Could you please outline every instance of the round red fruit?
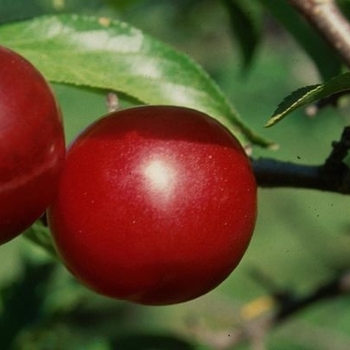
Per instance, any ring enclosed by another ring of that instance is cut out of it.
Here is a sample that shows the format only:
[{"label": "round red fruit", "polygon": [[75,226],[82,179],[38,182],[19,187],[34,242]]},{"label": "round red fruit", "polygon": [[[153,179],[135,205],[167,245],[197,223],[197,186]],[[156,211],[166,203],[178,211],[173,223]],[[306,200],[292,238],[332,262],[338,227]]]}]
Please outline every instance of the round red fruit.
[{"label": "round red fruit", "polygon": [[51,89],[47,82],[35,67],[20,55],[0,45],[0,185],[0,244],[5,243],[19,234],[33,223],[45,210],[52,201],[56,193],[58,179],[65,156],[65,149],[62,123],[59,109]]},{"label": "round red fruit", "polygon": [[97,292],[110,297],[151,305],[162,305],[183,302],[207,293],[221,283],[238,264],[247,248],[254,228],[256,216],[256,184],[249,160],[236,138],[224,127],[206,114],[187,108],[168,106],[144,106],[117,111],[98,120],[81,133],[69,148],[66,163],[60,183],[58,196],[48,212],[50,225],[58,252],[68,269],[83,283]]}]

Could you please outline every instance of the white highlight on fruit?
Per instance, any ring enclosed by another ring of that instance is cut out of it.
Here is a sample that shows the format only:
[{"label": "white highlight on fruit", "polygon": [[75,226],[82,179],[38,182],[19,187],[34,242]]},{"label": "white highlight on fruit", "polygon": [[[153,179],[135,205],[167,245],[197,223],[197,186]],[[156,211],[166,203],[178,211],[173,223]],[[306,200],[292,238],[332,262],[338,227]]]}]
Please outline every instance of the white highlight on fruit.
[{"label": "white highlight on fruit", "polygon": [[167,190],[169,187],[172,181],[173,173],[172,169],[163,162],[159,160],[156,160],[151,162],[146,166],[145,170],[145,174],[147,178],[151,183],[153,187],[161,191]]},{"label": "white highlight on fruit", "polygon": [[153,160],[148,163],[147,164],[144,169],[144,174],[150,187],[164,198],[168,198],[174,189],[176,177],[176,172],[174,168],[167,162],[162,160],[156,159],[158,160]]}]

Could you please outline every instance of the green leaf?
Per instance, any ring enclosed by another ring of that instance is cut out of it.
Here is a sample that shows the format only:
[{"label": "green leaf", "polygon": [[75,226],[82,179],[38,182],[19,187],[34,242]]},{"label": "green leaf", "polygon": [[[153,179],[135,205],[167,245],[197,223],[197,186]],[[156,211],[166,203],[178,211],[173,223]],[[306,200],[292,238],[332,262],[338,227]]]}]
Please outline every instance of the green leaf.
[{"label": "green leaf", "polygon": [[265,127],[269,127],[275,124],[281,120],[289,114],[298,108],[310,103],[312,103],[335,94],[349,90],[350,90],[350,71],[334,78],[323,84],[318,84],[301,88],[293,92],[287,97],[281,103],[270,118]]},{"label": "green leaf", "polygon": [[23,2],[14,0],[1,0],[0,13],[0,23],[4,23],[26,18],[33,17],[35,14],[42,13],[42,9],[37,0],[30,0],[26,1],[26,6],[23,6]]},{"label": "green leaf", "polygon": [[232,35],[236,38],[241,50],[243,58],[243,65],[245,69],[249,67],[252,61],[261,38],[261,32],[262,32],[260,20],[261,11],[257,11],[257,5],[258,4],[240,0],[222,0],[227,9],[230,17],[230,22],[232,29]]},{"label": "green leaf", "polygon": [[4,287],[0,291],[0,296],[3,301],[4,306],[0,316],[1,349],[10,349],[20,332],[22,330],[33,325],[37,321],[39,321],[42,315],[42,307],[47,289],[55,266],[52,262],[43,264],[37,264],[26,261],[21,279]]},{"label": "green leaf", "polygon": [[348,0],[337,0],[336,2],[339,8],[343,14],[344,15],[346,16],[349,21],[350,19],[350,1]]},{"label": "green leaf", "polygon": [[72,15],[38,17],[28,21],[0,26],[0,35],[2,44],[18,52],[31,61],[50,81],[119,92],[134,98],[145,104],[166,104],[186,106],[207,113],[227,126],[240,140],[243,144],[252,143],[264,146],[271,146],[271,143],[257,135],[245,125],[234,108],[219,88],[202,68],[188,57],[123,22],[103,18]]},{"label": "green leaf", "polygon": [[38,220],[29,228],[23,233],[23,236],[30,240],[33,243],[42,248],[51,256],[55,258],[57,258],[57,254],[54,245],[53,240],[52,240],[49,228],[43,224],[40,220]]},{"label": "green leaf", "polygon": [[325,81],[341,73],[342,64],[338,55],[312,27],[303,19],[287,1],[263,0],[259,0],[269,11],[295,39],[300,46],[312,60],[316,66],[320,74]]},{"label": "green leaf", "polygon": [[175,350],[179,349],[186,350],[194,350],[195,346],[185,340],[172,335],[168,335],[160,334],[162,335],[152,334],[128,334],[115,338],[113,341],[113,348],[117,349],[130,350]]}]

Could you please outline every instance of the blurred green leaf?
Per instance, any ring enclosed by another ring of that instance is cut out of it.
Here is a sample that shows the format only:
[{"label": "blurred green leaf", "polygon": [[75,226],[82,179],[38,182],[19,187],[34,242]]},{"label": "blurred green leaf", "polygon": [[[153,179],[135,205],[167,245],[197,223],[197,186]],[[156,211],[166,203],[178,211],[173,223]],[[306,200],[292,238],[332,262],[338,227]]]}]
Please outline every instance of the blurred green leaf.
[{"label": "blurred green leaf", "polygon": [[118,9],[118,10],[122,9],[123,10],[129,7],[131,7],[135,5],[135,3],[137,3],[142,2],[139,0],[103,0],[107,3],[111,6],[112,6]]},{"label": "blurred green leaf", "polygon": [[274,125],[296,109],[305,105],[311,103],[315,102],[321,99],[335,94],[341,92],[350,90],[350,72],[338,76],[334,78],[323,84],[318,84],[310,86],[304,87],[293,92],[283,100],[281,104],[277,108],[269,120],[266,125],[268,127]]},{"label": "blurred green leaf", "polygon": [[141,31],[125,23],[104,18],[70,15],[46,16],[23,22],[5,25],[0,28],[2,44],[15,50],[31,61],[50,81],[94,88],[121,92],[147,104],[166,104],[186,106],[205,112],[224,124],[245,144],[249,142],[269,147],[271,143],[257,135],[244,124],[238,114],[220,89],[200,66],[185,55],[146,35]]},{"label": "blurred green leaf", "polygon": [[261,34],[262,30],[261,25],[261,12],[257,13],[257,7],[255,3],[239,0],[222,0],[227,9],[230,17],[230,22],[232,29],[232,35],[236,38],[241,50],[243,58],[243,63],[245,70],[249,67],[252,61],[261,38]]},{"label": "blurred green leaf", "polygon": [[350,1],[348,0],[336,0],[336,2],[340,9],[347,18],[350,19]]},{"label": "blurred green leaf", "polygon": [[49,280],[54,267],[54,263],[36,264],[26,262],[24,270],[21,279],[16,282],[9,285],[1,290],[0,294],[3,304],[2,311],[0,315],[0,336],[2,349],[10,349],[15,340],[17,335],[27,326],[35,324],[40,318],[44,299]]},{"label": "blurred green leaf", "polygon": [[48,322],[48,323],[38,327],[29,329],[21,334],[16,340],[13,350],[114,350],[109,345],[108,340],[97,336],[91,337],[87,334],[78,333],[75,328],[69,328],[67,325]]},{"label": "blurred green leaf", "polygon": [[29,0],[26,2],[26,6],[23,6],[23,1],[15,0],[2,0],[0,8],[0,23],[4,23],[16,20],[27,18],[36,14],[41,13],[41,8],[37,0]]},{"label": "blurred green leaf", "polygon": [[261,0],[260,1],[294,38],[305,52],[308,54],[316,66],[321,76],[324,80],[328,80],[336,75],[340,74],[342,65],[339,57],[324,40],[294,9],[287,1]]},{"label": "blurred green leaf", "polygon": [[94,13],[104,6],[107,0],[1,0],[0,13],[0,23],[7,23],[27,19],[46,14],[55,14],[61,12],[75,12]]},{"label": "blurred green leaf", "polygon": [[44,249],[47,253],[53,257],[57,257],[57,254],[51,237],[50,232],[48,227],[44,225],[42,221],[39,220],[36,222],[22,234],[25,237],[38,246]]},{"label": "blurred green leaf", "polygon": [[164,335],[142,334],[133,334],[131,335],[125,335],[118,338],[113,341],[113,349],[134,350],[193,350],[196,348],[186,341],[175,336],[171,335]]}]

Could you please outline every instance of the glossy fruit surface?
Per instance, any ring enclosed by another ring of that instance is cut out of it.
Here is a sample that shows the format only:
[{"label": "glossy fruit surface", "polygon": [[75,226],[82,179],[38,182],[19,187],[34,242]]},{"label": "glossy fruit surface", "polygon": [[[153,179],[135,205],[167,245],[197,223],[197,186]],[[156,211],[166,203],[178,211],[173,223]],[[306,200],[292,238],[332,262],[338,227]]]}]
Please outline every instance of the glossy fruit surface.
[{"label": "glossy fruit surface", "polygon": [[68,268],[78,279],[97,292],[108,296],[151,305],[171,304],[193,299],[211,290],[224,280],[238,264],[248,245],[254,228],[256,215],[256,184],[247,156],[236,139],[220,124],[205,114],[186,108],[166,106],[146,106],[122,110],[104,117],[88,127],[74,142],[69,149],[57,199],[49,210],[49,221],[59,254]]},{"label": "glossy fruit surface", "polygon": [[33,65],[16,53],[0,46],[0,202],[0,244],[7,242],[27,228],[43,213],[52,200],[56,192],[58,178],[65,156],[65,149],[62,123],[59,110],[51,89],[43,77]]}]

